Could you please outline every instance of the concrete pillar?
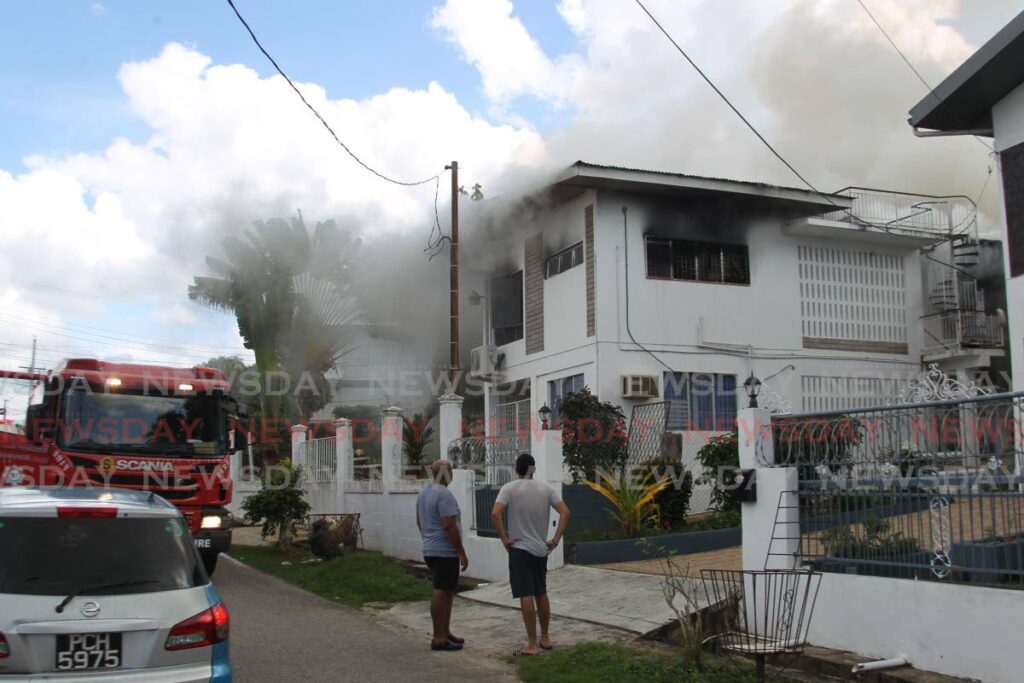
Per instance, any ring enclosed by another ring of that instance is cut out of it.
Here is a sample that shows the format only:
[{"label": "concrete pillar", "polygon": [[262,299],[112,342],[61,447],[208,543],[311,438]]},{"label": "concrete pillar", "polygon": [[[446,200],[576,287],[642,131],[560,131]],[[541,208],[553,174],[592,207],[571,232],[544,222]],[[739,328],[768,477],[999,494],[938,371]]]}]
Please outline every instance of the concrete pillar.
[{"label": "concrete pillar", "polygon": [[449,488],[457,501],[461,514],[461,521],[464,537],[470,529],[475,528],[475,474],[472,470],[464,469],[454,469],[453,478]]},{"label": "concrete pillar", "polygon": [[795,569],[800,535],[798,501],[798,477],[796,467],[776,467],[770,413],[764,408],[741,409],[738,420],[739,458],[741,470],[754,470],[756,486],[756,501],[742,503],[743,570]]},{"label": "concrete pillar", "polygon": [[351,426],[351,420],[344,418],[334,420],[335,436],[336,470],[335,475],[335,497],[337,510],[342,513],[348,512],[345,495],[347,483],[354,479],[353,456],[353,438]]},{"label": "concrete pillar", "polygon": [[403,421],[400,407],[391,407],[383,410],[381,441],[382,463],[382,484],[385,491],[393,490],[402,474],[403,449],[402,434]]},{"label": "concrete pillar", "polygon": [[346,482],[354,479],[354,462],[353,435],[350,418],[339,418],[334,421],[336,445],[336,479],[340,482]]},{"label": "concrete pillar", "polygon": [[[535,478],[543,481],[555,489],[559,496],[562,497],[563,467],[563,454],[562,431],[558,429],[552,430],[545,430],[537,429],[532,432],[532,454],[536,462]],[[565,539],[548,557],[548,569],[555,569],[564,565],[564,553]],[[550,515],[548,538],[552,535],[557,525],[558,515],[552,508]]]},{"label": "concrete pillar", "polygon": [[439,399],[440,412],[439,419],[439,452],[442,459],[448,458],[448,450],[454,440],[461,438],[463,415],[462,411],[463,397],[452,393],[443,395]]},{"label": "concrete pillar", "polygon": [[290,431],[291,433],[291,442],[292,464],[297,467],[301,466],[305,466],[305,449],[304,445],[307,439],[307,427],[301,424],[291,425]]}]

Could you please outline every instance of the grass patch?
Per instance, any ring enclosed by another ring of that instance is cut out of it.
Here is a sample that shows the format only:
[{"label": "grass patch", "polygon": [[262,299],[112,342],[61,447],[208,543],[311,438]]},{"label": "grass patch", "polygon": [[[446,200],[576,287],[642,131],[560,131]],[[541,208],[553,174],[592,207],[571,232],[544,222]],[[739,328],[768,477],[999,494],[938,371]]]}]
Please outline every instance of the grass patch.
[{"label": "grass patch", "polygon": [[704,671],[699,671],[687,662],[672,654],[626,646],[590,643],[553,651],[536,657],[515,658],[521,680],[530,683],[643,683],[657,682],[728,683],[755,680],[751,672],[743,668],[738,669],[728,662],[713,659],[710,655],[705,657]]},{"label": "grass patch", "polygon": [[[327,599],[357,608],[367,603],[392,603],[430,599],[431,587],[427,580],[414,576],[397,562],[377,552],[365,551],[351,552],[344,556],[309,564],[301,563],[312,558],[310,554],[296,548],[283,553],[269,547],[244,546],[234,545],[229,553],[232,557],[251,566],[276,576]],[[292,564],[281,565],[286,561]]]}]

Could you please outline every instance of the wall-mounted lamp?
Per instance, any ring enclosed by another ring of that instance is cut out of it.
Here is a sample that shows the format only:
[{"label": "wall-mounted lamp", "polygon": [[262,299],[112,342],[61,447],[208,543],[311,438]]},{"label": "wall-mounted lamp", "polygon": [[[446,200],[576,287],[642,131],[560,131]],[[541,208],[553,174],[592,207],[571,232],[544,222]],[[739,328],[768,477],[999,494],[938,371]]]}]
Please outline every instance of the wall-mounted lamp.
[{"label": "wall-mounted lamp", "polygon": [[538,411],[541,421],[541,428],[545,430],[549,429],[549,424],[550,418],[552,411],[550,407],[545,403]]},{"label": "wall-mounted lamp", "polygon": [[760,380],[751,373],[751,374],[745,381],[743,385],[749,399],[749,403],[748,407],[753,408],[758,407],[757,398],[760,392],[762,384]]}]

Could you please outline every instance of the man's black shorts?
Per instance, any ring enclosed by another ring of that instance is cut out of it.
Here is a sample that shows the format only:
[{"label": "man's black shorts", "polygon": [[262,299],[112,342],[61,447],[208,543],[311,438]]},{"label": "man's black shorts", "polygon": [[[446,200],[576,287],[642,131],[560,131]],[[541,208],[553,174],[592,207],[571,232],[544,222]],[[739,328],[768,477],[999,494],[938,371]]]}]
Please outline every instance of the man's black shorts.
[{"label": "man's black shorts", "polygon": [[459,559],[456,557],[424,557],[425,563],[430,570],[433,588],[439,590],[453,592],[457,588],[460,571]]},{"label": "man's black shorts", "polygon": [[531,597],[540,597],[546,595],[547,556],[539,557],[519,548],[511,548],[509,554],[509,569],[511,590],[514,598]]}]

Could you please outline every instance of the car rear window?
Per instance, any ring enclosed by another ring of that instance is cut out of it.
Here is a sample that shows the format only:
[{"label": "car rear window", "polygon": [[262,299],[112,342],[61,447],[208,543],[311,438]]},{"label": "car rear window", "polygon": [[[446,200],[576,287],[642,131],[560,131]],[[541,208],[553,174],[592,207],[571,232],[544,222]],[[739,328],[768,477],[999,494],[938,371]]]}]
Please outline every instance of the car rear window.
[{"label": "car rear window", "polygon": [[176,590],[202,585],[204,580],[190,536],[182,520],[175,518],[62,518],[0,517],[0,593],[61,596],[76,592],[85,595],[137,593]]}]

